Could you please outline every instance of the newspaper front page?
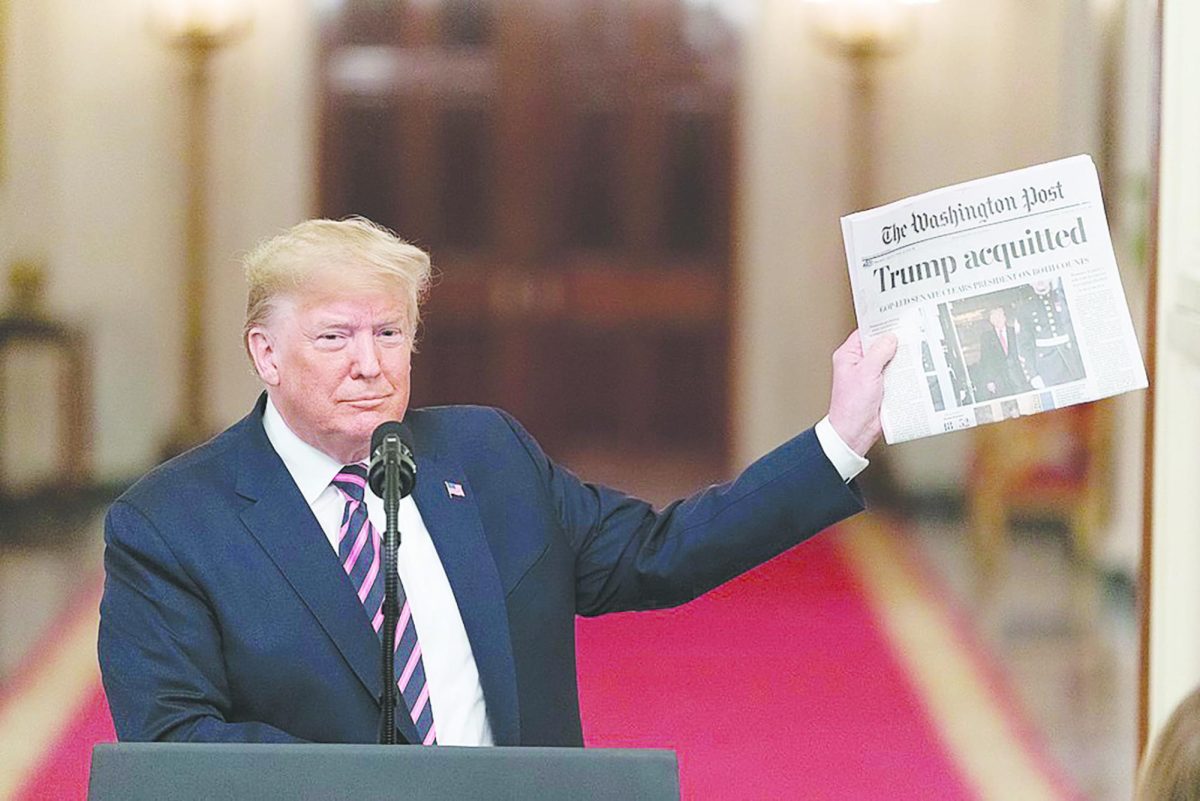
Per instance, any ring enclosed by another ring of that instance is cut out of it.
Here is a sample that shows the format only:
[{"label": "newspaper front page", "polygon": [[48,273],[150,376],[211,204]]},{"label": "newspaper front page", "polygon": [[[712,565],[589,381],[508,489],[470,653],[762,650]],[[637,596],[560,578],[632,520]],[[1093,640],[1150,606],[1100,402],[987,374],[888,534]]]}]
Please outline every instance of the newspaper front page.
[{"label": "newspaper front page", "polygon": [[1146,375],[1116,265],[1095,168],[1090,156],[1082,155],[948,187],[841,218],[857,321],[865,347],[887,331],[898,336],[898,353],[885,371],[882,416],[885,440],[890,444],[1068,406],[1147,387]]}]

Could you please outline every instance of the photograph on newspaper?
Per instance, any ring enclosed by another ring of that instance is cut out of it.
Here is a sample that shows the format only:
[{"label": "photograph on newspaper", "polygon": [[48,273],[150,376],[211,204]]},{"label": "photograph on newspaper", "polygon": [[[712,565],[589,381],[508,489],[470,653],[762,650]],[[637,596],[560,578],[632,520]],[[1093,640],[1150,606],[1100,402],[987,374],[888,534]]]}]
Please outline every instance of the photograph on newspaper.
[{"label": "photograph on newspaper", "polygon": [[944,188],[841,219],[856,313],[865,348],[882,333],[893,332],[900,342],[896,357],[886,370],[882,416],[886,442],[894,443],[1055,409],[1146,387],[1146,375],[1116,265],[1094,164],[1088,155],[1075,157]]}]

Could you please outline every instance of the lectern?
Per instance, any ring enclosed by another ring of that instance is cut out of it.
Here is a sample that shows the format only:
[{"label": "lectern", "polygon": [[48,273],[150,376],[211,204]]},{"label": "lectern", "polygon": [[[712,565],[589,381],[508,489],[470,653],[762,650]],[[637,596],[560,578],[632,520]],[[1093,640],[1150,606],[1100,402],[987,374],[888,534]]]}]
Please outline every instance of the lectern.
[{"label": "lectern", "polygon": [[665,750],[595,749],[514,747],[486,748],[355,745],[323,745],[126,743],[97,745],[93,752],[88,801],[206,801],[210,799],[264,801],[327,801],[337,799],[440,801],[519,801],[565,799],[572,801],[680,801],[676,754]]}]

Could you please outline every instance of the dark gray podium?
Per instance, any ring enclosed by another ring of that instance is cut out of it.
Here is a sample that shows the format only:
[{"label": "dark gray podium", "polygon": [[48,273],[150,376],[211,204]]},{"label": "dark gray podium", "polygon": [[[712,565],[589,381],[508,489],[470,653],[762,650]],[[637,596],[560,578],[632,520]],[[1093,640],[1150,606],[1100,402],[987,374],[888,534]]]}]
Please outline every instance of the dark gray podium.
[{"label": "dark gray podium", "polygon": [[306,745],[125,743],[97,745],[93,752],[88,800],[93,801],[198,801],[202,799],[269,801],[276,799],[327,801],[338,799],[440,801],[527,801],[539,799],[568,799],[572,801],[679,801],[677,759],[672,751],[611,749],[414,747],[366,745]]}]

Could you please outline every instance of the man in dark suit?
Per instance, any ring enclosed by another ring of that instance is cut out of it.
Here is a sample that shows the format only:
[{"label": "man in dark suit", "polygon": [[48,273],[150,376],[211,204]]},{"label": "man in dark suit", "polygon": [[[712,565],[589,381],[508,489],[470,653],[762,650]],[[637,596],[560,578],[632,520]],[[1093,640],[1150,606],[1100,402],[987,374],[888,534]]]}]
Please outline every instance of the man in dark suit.
[{"label": "man in dark suit", "polygon": [[410,356],[430,263],[426,254],[363,219],[305,222],[261,246],[246,258],[249,295],[245,344],[266,391],[248,416],[210,442],[152,471],[114,504],[106,520],[106,586],[101,608],[100,664],[118,735],[124,740],[374,742],[378,736],[381,581],[379,530],[384,527],[380,501],[362,487],[371,431],[383,421],[403,419],[411,426],[418,468],[416,490],[401,506],[399,571],[404,599],[396,643],[397,728],[409,744],[582,745],[575,672],[574,616],[680,605],[862,508],[851,480],[878,434],[882,371],[896,344],[885,336],[865,355],[855,334],[837,351],[829,417],[757,461],[736,479],[655,511],[643,501],[580,480],[550,460],[517,422],[499,410],[479,407],[408,409]]},{"label": "man in dark suit", "polygon": [[977,370],[983,387],[982,395],[987,399],[1011,396],[1029,389],[1019,356],[1017,332],[1013,325],[1008,322],[1004,307],[995,307],[988,312],[988,325],[980,335],[980,357]]}]

